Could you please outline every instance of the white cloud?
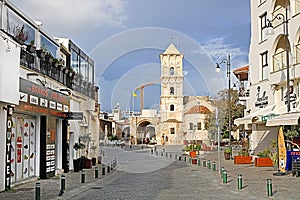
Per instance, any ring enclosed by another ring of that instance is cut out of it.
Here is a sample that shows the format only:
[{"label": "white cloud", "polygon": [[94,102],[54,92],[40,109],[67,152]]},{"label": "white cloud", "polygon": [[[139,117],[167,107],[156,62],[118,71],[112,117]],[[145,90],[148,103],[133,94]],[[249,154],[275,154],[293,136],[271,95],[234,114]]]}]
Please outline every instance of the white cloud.
[{"label": "white cloud", "polygon": [[16,5],[29,16],[33,19],[42,21],[45,27],[52,32],[65,34],[67,33],[83,31],[87,29],[101,26],[105,25],[116,26],[121,26],[125,19],[126,20],[125,10],[126,0],[58,0],[54,1],[44,0],[28,0],[24,1],[14,0],[12,2]]}]

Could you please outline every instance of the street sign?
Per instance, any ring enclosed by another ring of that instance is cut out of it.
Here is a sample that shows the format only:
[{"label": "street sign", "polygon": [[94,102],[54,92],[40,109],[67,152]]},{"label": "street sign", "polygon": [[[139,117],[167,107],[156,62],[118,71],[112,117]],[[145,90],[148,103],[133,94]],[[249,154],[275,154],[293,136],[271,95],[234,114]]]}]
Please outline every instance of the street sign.
[{"label": "street sign", "polygon": [[83,120],[83,112],[68,112],[67,115],[67,119],[70,120]]}]

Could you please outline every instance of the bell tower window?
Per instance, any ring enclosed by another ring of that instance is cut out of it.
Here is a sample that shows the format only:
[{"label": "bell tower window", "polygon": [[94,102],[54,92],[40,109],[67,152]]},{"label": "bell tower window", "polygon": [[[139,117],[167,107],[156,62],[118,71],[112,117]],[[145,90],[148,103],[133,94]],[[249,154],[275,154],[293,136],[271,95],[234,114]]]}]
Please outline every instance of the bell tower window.
[{"label": "bell tower window", "polygon": [[174,67],[170,67],[170,73],[168,74],[173,75],[174,75]]},{"label": "bell tower window", "polygon": [[170,95],[174,95],[174,87],[170,87]]}]

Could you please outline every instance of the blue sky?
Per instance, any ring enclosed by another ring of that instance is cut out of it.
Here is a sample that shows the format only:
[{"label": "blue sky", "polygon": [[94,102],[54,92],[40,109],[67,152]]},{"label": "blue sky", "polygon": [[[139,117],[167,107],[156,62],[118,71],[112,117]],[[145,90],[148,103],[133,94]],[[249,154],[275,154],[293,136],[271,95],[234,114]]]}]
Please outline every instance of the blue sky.
[{"label": "blue sky", "polygon": [[[231,55],[231,70],[248,64],[248,55],[250,40],[250,0],[244,0],[131,0],[65,0],[61,1],[39,0],[11,0],[16,6],[34,20],[42,21],[44,30],[54,36],[70,38],[96,61],[96,84],[100,86],[100,102],[102,111],[108,111],[120,103],[122,110],[139,110],[139,96],[134,98],[130,95],[134,89],[142,84],[158,80],[160,75],[160,66],[159,55],[172,42],[176,45],[179,51],[184,54],[184,69],[185,73],[184,88],[184,95],[202,95],[215,96],[218,91],[227,87],[226,68],[225,63],[220,74],[215,73],[215,63],[220,61],[229,54]],[[157,83],[145,88],[145,108],[158,108],[159,101],[160,87]]]}]

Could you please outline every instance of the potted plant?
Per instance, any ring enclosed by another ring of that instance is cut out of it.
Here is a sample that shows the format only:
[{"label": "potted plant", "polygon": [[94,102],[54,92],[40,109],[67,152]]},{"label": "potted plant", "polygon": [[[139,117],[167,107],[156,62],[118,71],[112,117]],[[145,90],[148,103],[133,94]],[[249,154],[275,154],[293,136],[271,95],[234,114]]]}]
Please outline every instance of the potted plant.
[{"label": "potted plant", "polygon": [[274,165],[270,157],[269,158],[270,153],[271,153],[269,149],[265,149],[264,151],[258,153],[257,156],[259,157],[255,158],[255,166],[258,167],[270,167],[274,166]]},{"label": "potted plant", "polygon": [[239,151],[237,156],[234,156],[234,164],[251,164],[252,162],[252,156],[250,156],[248,150],[246,149],[241,150],[243,151]]},{"label": "potted plant", "polygon": [[224,154],[225,160],[230,160],[232,153],[232,148],[228,147],[228,148],[224,150]]},{"label": "potted plant", "polygon": [[[96,158],[94,157],[92,157],[92,165],[95,166],[96,164]],[[91,150],[95,153],[95,152],[97,148],[97,147],[93,145],[93,146],[90,147]]]},{"label": "potted plant", "polygon": [[75,143],[73,147],[76,152],[76,155],[77,159],[73,159],[74,172],[80,172],[78,171],[82,170],[82,161],[80,156],[79,158],[79,156],[81,149],[82,149],[86,146],[82,143]]}]

